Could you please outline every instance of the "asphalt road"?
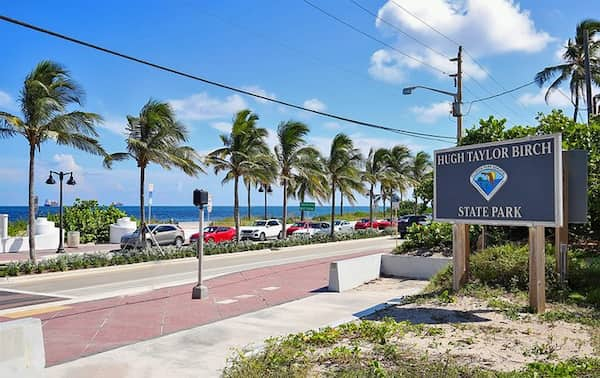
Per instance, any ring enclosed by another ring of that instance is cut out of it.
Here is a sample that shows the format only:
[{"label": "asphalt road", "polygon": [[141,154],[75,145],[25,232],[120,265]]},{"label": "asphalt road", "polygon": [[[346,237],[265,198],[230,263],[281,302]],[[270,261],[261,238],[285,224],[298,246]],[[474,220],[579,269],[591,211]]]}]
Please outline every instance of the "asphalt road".
[{"label": "asphalt road", "polygon": [[[125,268],[96,272],[92,269],[66,275],[62,277],[51,277],[35,276],[30,279],[0,282],[0,289],[18,290],[42,294],[64,296],[76,299],[87,300],[135,293],[159,288],[197,282],[198,259],[184,259],[140,266],[129,266]],[[208,279],[216,276],[258,268],[311,260],[321,258],[374,251],[388,252],[397,244],[392,236],[377,238],[285,248],[277,251],[254,251],[223,255],[205,256],[204,261],[204,279]]]}]

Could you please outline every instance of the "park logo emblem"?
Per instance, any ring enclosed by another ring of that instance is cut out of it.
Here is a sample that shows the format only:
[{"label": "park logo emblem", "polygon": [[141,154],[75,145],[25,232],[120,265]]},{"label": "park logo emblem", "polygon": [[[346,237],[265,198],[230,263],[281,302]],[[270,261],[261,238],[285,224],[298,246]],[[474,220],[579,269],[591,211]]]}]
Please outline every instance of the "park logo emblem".
[{"label": "park logo emblem", "polygon": [[484,198],[488,201],[493,197],[508,180],[508,174],[501,168],[495,165],[482,165],[473,172],[470,177],[470,182]]}]

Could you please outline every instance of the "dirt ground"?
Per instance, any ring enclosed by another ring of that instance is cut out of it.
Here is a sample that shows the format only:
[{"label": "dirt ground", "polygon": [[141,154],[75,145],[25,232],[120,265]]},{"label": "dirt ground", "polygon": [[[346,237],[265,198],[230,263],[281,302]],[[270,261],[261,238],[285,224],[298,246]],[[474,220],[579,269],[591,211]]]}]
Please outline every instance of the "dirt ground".
[{"label": "dirt ground", "polygon": [[[575,357],[598,356],[593,347],[590,334],[592,330],[589,326],[561,321],[547,322],[532,314],[517,314],[510,317],[498,309],[490,308],[485,301],[470,297],[458,297],[454,303],[445,304],[433,303],[414,303],[402,305],[394,305],[367,318],[374,320],[390,317],[398,321],[408,321],[415,324],[424,324],[426,331],[418,334],[409,333],[393,341],[407,348],[420,350],[432,356],[441,356],[450,355],[465,363],[502,371],[508,371],[521,368],[532,361],[555,362]],[[379,286],[383,289],[393,287],[395,279],[382,279],[371,283],[367,286]]]}]

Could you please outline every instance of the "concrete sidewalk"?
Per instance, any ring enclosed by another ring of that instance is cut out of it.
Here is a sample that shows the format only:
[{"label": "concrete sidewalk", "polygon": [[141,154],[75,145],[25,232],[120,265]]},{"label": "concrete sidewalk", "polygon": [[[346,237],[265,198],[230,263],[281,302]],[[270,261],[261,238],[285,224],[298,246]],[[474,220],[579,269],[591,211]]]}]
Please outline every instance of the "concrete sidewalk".
[{"label": "concrete sidewalk", "polygon": [[198,327],[130,345],[51,367],[46,369],[47,377],[171,377],[210,377],[219,376],[226,363],[226,359],[238,349],[249,346],[259,347],[266,338],[304,331],[330,325],[335,325],[352,320],[378,309],[387,301],[398,301],[402,296],[417,294],[428,282],[393,279],[383,279],[348,292],[340,293],[321,292],[309,297]]},{"label": "concrete sidewalk", "polygon": [[[100,252],[108,252],[112,250],[120,249],[120,244],[83,244],[76,248],[67,247],[65,243],[65,254],[76,254]],[[29,251],[22,251],[20,252],[12,252],[0,253],[0,263],[4,263],[20,261],[29,261]],[[63,254],[57,254],[55,248],[50,250],[36,250],[36,257],[38,261],[63,255]]]}]

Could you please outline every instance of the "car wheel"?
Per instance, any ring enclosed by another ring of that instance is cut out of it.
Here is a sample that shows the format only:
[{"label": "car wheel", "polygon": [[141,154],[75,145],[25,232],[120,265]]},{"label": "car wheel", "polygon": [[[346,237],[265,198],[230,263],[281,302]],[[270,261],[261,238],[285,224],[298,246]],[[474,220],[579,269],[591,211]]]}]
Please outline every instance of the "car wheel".
[{"label": "car wheel", "polygon": [[266,236],[265,233],[261,233],[259,237],[260,242],[261,241],[265,241],[266,240]]},{"label": "car wheel", "polygon": [[284,232],[280,231],[277,237],[278,239],[282,239],[283,237],[283,233]]},{"label": "car wheel", "polygon": [[177,248],[181,248],[183,245],[183,239],[180,237],[176,237],[175,242],[176,243],[174,243]]},{"label": "car wheel", "polygon": [[208,244],[214,244],[216,243],[214,238],[208,238],[207,241]]}]

